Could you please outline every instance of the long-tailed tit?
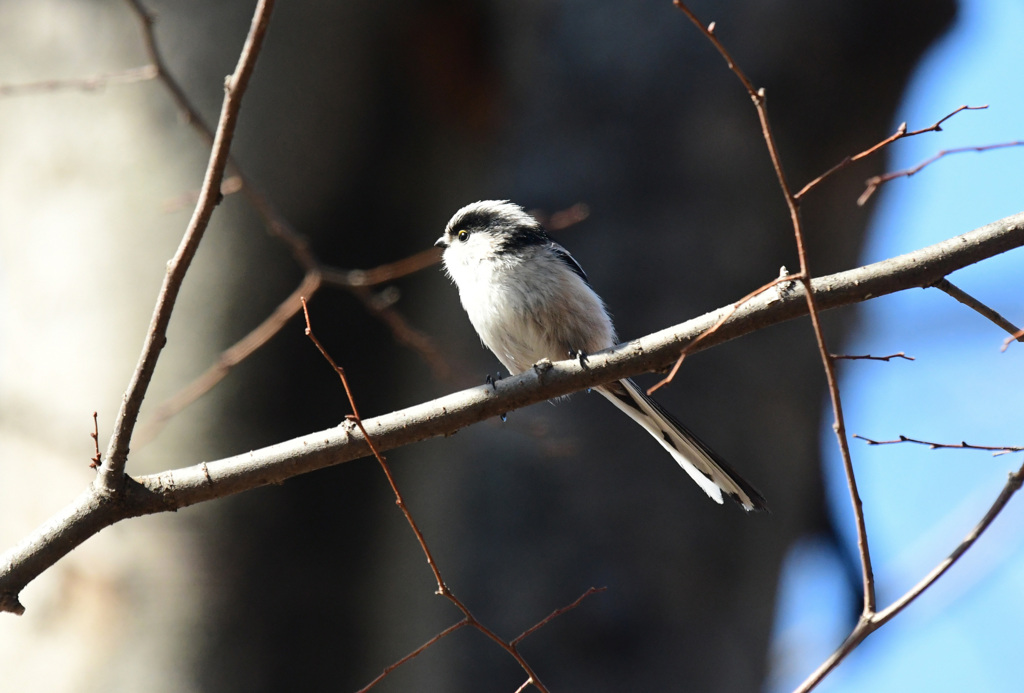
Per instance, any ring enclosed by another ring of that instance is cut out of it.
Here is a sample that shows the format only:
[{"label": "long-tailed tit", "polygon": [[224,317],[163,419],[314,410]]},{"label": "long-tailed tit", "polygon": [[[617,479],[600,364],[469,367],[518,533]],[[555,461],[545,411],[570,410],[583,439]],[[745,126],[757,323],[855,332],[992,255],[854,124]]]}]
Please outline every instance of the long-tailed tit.
[{"label": "long-tailed tit", "polygon": [[[514,376],[544,359],[553,361],[595,352],[616,345],[617,337],[604,303],[591,287],[586,275],[568,251],[549,237],[541,225],[519,206],[507,201],[479,201],[463,207],[454,215],[435,245],[444,248],[443,258],[446,271],[457,286],[461,302],[482,342]],[[713,500],[723,503],[723,492],[749,510],[766,509],[765,499],[707,446],[640,389],[631,379],[625,379],[594,388],[650,433]]]}]

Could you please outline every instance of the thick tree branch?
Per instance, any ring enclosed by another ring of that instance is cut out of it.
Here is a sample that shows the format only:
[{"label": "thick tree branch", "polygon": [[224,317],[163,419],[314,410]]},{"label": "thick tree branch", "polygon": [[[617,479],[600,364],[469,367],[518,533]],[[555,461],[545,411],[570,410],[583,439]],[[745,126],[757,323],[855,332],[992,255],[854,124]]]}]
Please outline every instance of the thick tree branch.
[{"label": "thick tree branch", "polygon": [[[133,479],[125,476],[124,492],[112,497],[91,486],[77,499],[0,558],[0,611],[23,612],[18,596],[23,587],[66,554],[105,527],[125,518],[172,510],[270,484],[279,483],[294,476],[370,455],[370,451],[359,431],[349,422],[337,427],[229,458]],[[468,425],[532,404],[621,378],[668,368],[683,348],[715,324],[726,307],[681,324],[589,356],[585,368],[573,359],[544,368],[535,368],[492,385],[476,387],[426,403],[364,421],[364,425],[382,452],[433,437],[450,434]],[[813,280],[818,309],[837,308],[910,288],[931,286],[950,272],[1024,245],[1024,213],[1020,213],[913,253]],[[806,315],[808,307],[801,282],[763,293],[743,306],[713,334],[700,342],[699,351],[771,325]]]}]

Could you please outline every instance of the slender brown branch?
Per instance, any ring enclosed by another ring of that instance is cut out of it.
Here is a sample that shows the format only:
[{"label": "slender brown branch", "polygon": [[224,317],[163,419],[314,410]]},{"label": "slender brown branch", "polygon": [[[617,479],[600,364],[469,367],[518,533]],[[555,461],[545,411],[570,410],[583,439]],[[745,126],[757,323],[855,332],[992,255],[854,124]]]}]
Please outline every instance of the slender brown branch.
[{"label": "slender brown branch", "polygon": [[1024,451],[1024,446],[991,446],[975,445],[969,444],[963,441],[955,444],[933,442],[916,439],[901,435],[897,439],[889,440],[875,440],[853,433],[853,437],[863,440],[869,445],[888,445],[904,443],[909,443],[927,446],[931,449],[965,449],[987,451],[995,452],[998,455],[1016,452]]},{"label": "slender brown branch", "polygon": [[[159,48],[154,31],[155,16],[146,9],[140,0],[126,0],[139,22],[144,48],[150,61],[157,68],[159,81],[165,86],[184,121],[190,125],[209,143],[213,143],[216,134],[191,102],[180,84],[170,71]],[[248,176],[241,169],[234,158],[228,154],[227,169],[241,180],[243,193],[264,221],[270,234],[285,243],[300,266],[307,271],[316,267],[317,263],[310,249],[308,239],[293,229]]]},{"label": "slender brown branch", "polygon": [[434,265],[440,262],[441,250],[432,247],[395,262],[384,264],[370,270],[345,270],[330,268],[323,268],[324,281],[328,284],[348,289],[356,287],[368,287],[392,281]]},{"label": "slender brown branch", "polygon": [[462,628],[471,625],[467,619],[463,619],[442,631],[434,636],[417,648],[400,659],[384,668],[382,672],[365,686],[355,693],[365,693],[371,689],[395,670],[404,664],[410,661],[427,649],[445,637]]},{"label": "slender brown branch", "polygon": [[150,64],[121,71],[99,74],[82,78],[50,79],[17,84],[0,84],[0,97],[10,97],[68,90],[77,90],[87,92],[93,92],[98,91],[110,85],[128,84],[155,79],[158,75],[158,71],[155,65]]},{"label": "slender brown branch", "polygon": [[511,645],[516,646],[523,640],[545,626],[553,620],[570,611],[576,608],[587,598],[593,595],[606,591],[606,587],[597,588],[591,587],[571,603],[563,607],[557,609],[543,619],[526,630],[514,639],[510,641]]},{"label": "slender brown branch", "polygon": [[[257,327],[221,354],[213,364],[197,378],[159,405],[150,418],[145,421],[136,438],[136,445],[146,444],[160,432],[169,420],[209,391],[229,374],[232,369],[275,336],[293,316],[301,310],[301,297],[311,298],[328,279],[316,268],[307,271],[302,283]],[[387,325],[398,342],[419,353],[431,368],[436,378],[443,382],[451,378],[451,367],[429,336],[413,327],[394,309],[377,301],[366,285],[352,285],[346,287],[361,301],[369,312]],[[343,274],[341,270],[328,269],[336,275]],[[394,271],[406,271],[408,267]],[[368,272],[377,272],[380,267]]]},{"label": "slender brown branch", "polygon": [[398,488],[387,462],[367,432],[360,417],[356,403],[348,382],[344,369],[335,362],[316,337],[312,329],[307,304],[304,297],[300,297],[303,312],[306,324],[305,333],[311,340],[339,377],[353,413],[348,418],[356,424],[372,454],[377,460],[384,472],[395,496],[396,503],[403,513],[418,541],[436,580],[439,594],[446,594],[447,590],[438,567],[423,535],[411,515]]},{"label": "slender brown branch", "polygon": [[101,461],[101,454],[99,449],[98,436],[98,412],[93,412],[94,429],[90,436],[93,440],[95,452],[94,456],[91,459],[90,468],[95,469],[97,468]]},{"label": "slender brown branch", "polygon": [[892,359],[899,358],[911,361],[915,361],[914,357],[908,356],[903,352],[900,352],[884,356],[862,355],[847,355],[831,354],[831,358],[837,360],[875,360],[888,362]]},{"label": "slender brown branch", "polygon": [[990,525],[1024,483],[1024,465],[1015,472],[1012,472],[999,495],[982,519],[949,555],[912,588],[886,608],[868,616],[862,616],[851,633],[835,652],[828,658],[799,686],[795,689],[794,693],[806,693],[815,687],[847,656],[872,633],[885,624],[909,605],[951,568],[954,563],[971,548],[980,536]]},{"label": "slender brown branch", "polygon": [[561,231],[577,224],[588,218],[591,210],[587,204],[581,202],[574,204],[567,208],[548,214],[541,210],[528,210],[530,214],[549,231]]},{"label": "slender brown branch", "polygon": [[445,582],[439,568],[422,532],[419,528],[407,506],[386,460],[368,433],[358,412],[357,406],[346,376],[344,369],[335,362],[313,333],[306,301],[302,297],[301,302],[306,324],[305,334],[310,338],[325,359],[335,371],[341,381],[353,413],[346,418],[356,424],[365,442],[383,470],[394,495],[396,504],[400,509],[418,541],[437,583],[437,594],[445,597],[464,614],[464,621],[478,630],[508,652],[528,675],[528,679],[541,693],[548,693],[531,667],[518,651],[515,642],[509,643],[476,619],[465,604],[455,596]]},{"label": "slender brown branch", "polygon": [[983,152],[996,149],[1020,146],[1024,145],[1024,141],[1015,141],[981,146],[970,146],[943,150],[913,167],[898,171],[871,177],[865,183],[866,188],[857,201],[857,205],[863,205],[881,185],[900,177],[910,177],[936,161],[949,155],[968,152]]},{"label": "slender brown branch", "polygon": [[798,200],[835,173],[853,163],[867,157],[894,142],[900,139],[919,135],[930,132],[937,132],[942,130],[941,125],[960,112],[967,110],[980,110],[987,109],[989,105],[975,106],[962,105],[930,126],[913,131],[908,132],[906,122],[902,123],[893,134],[860,153],[845,158],[830,169],[805,185],[795,196]]},{"label": "slender brown branch", "polygon": [[209,162],[198,202],[189,225],[176,253],[169,263],[138,364],[133,374],[115,421],[112,434],[96,480],[97,485],[107,493],[114,494],[121,490],[131,437],[160,353],[166,342],[167,329],[180,287],[220,197],[219,190],[243,97],[261,48],[275,0],[259,0],[250,29],[234,72],[225,83],[225,96]]},{"label": "slender brown branch", "polygon": [[[405,259],[369,270],[343,270],[323,265],[314,254],[308,238],[293,227],[229,153],[227,161],[227,170],[233,174],[231,191],[240,190],[264,222],[268,233],[286,245],[295,260],[306,273],[318,272],[324,283],[349,290],[391,329],[396,339],[421,355],[440,380],[447,380],[451,369],[429,337],[411,327],[396,311],[373,309],[364,289],[369,286],[393,280],[437,263],[440,253],[433,247]],[[156,68],[160,82],[165,86],[183,117],[206,141],[213,142],[214,133],[188,98],[179,82],[171,74],[160,52],[154,31],[155,17],[145,9],[140,0],[126,0],[138,18],[144,46],[149,59]]]},{"label": "slender brown branch", "polygon": [[672,382],[676,376],[686,356],[693,352],[699,343],[712,335],[717,331],[744,305],[762,293],[781,283],[788,283],[802,278],[798,275],[783,274],[783,275],[763,285],[732,304],[710,328],[684,347],[667,375],[647,390],[649,396],[662,387]]},{"label": "slender brown branch", "polygon": [[1019,328],[997,312],[950,282],[945,277],[932,285],[972,309],[1011,335],[1010,340],[1016,339],[1024,342],[1024,335]]},{"label": "slender brown branch", "polygon": [[1015,472],[1011,472],[1005,485],[983,518],[948,556],[917,584],[889,606],[878,612],[873,621],[879,627],[887,622],[911,603],[938,579],[971,547],[1005,507],[1014,494],[1018,492],[1024,482],[1024,464]]},{"label": "slender brown branch", "polygon": [[321,285],[321,276],[314,270],[306,274],[301,284],[258,326],[233,345],[219,355],[215,363],[194,380],[158,406],[150,417],[144,420],[136,436],[135,446],[144,445],[156,437],[171,418],[209,391],[229,374],[232,369],[275,336],[302,308],[301,297],[313,297]]},{"label": "slender brown branch", "polygon": [[764,90],[755,88],[742,70],[737,66],[729,53],[714,34],[714,24],[705,27],[681,0],[675,0],[675,4],[708,39],[725,59],[729,67],[746,89],[756,109],[767,149],[789,212],[800,264],[798,279],[804,286],[807,307],[825,374],[834,416],[833,427],[842,459],[854,512],[863,583],[863,606],[865,615],[875,611],[875,597],[874,578],[862,504],[853,467],[834,362],[827,347],[819,316],[819,312],[806,252],[798,199],[793,193],[783,168],[779,151],[769,119]]}]

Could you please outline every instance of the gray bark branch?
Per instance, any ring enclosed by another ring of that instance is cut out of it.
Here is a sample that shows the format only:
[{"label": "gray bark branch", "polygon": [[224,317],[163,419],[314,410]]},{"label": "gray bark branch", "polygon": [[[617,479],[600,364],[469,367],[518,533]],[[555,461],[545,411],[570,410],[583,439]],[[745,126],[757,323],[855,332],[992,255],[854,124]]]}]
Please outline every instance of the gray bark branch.
[{"label": "gray bark branch", "polygon": [[[25,585],[101,529],[131,517],[174,510],[269,484],[279,483],[294,476],[371,455],[369,448],[355,425],[347,423],[334,427],[244,454],[137,478],[125,477],[125,484],[117,494],[104,491],[95,481],[79,497],[0,558],[0,611],[23,612],[18,596]],[[451,434],[469,425],[519,408],[626,377],[666,369],[677,359],[681,349],[713,325],[729,306],[590,356],[583,367],[575,360],[563,361],[488,385],[473,388],[362,422],[380,450],[386,451],[433,437]],[[1024,245],[1024,213],[1019,213],[962,235],[892,259],[815,279],[813,285],[819,309],[832,309],[915,287],[929,287],[958,269]],[[694,351],[706,349],[765,327],[806,315],[807,305],[802,284],[795,282],[764,292],[743,306],[718,330],[701,341]]]}]

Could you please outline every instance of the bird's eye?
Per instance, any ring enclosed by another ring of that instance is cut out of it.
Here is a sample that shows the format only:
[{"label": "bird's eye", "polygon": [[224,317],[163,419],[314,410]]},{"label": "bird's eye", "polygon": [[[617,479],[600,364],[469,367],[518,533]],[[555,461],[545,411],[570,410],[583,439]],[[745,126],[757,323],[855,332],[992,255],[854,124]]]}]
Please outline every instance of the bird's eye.
[{"label": "bird's eye", "polygon": [[459,241],[463,242],[467,241],[470,235],[470,232],[466,230],[460,230],[457,235]]}]

